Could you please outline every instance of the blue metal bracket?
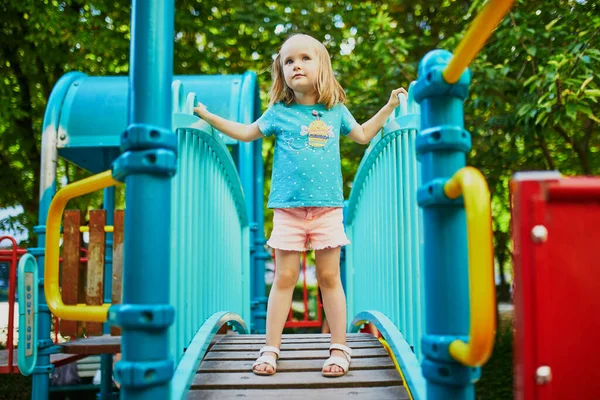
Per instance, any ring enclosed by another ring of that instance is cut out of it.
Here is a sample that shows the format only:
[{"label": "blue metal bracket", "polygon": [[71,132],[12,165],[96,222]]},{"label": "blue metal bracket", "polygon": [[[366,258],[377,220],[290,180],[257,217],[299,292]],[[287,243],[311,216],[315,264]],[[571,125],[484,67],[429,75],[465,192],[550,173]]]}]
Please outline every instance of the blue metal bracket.
[{"label": "blue metal bracket", "polygon": [[124,153],[131,150],[139,150],[160,148],[177,152],[177,137],[171,130],[148,124],[135,123],[128,126],[121,136],[121,151]]},{"label": "blue metal bracket", "polygon": [[[51,340],[52,345],[50,346],[46,346],[42,347],[40,344],[38,355],[50,355],[59,353],[63,352],[60,346],[54,345],[52,341]],[[41,339],[38,343],[42,343]]]},{"label": "blue metal bracket", "polygon": [[434,151],[446,150],[449,151],[457,151],[465,153],[469,152],[471,148],[471,137],[468,131],[459,127],[451,125],[442,125],[431,128],[422,130],[417,137],[415,145],[418,154]]},{"label": "blue metal bracket", "polygon": [[42,256],[45,254],[45,248],[34,247],[32,248],[28,248],[27,251],[30,254],[37,258],[37,257]]},{"label": "blue metal bracket", "polygon": [[132,362],[120,361],[114,366],[115,377],[122,386],[133,389],[145,388],[169,382],[172,376],[174,365],[173,360],[165,360],[163,361],[142,361]]},{"label": "blue metal bracket", "polygon": [[55,366],[53,364],[50,364],[46,365],[37,365],[33,368],[32,373],[33,374],[38,374],[51,373],[55,370]]},{"label": "blue metal bracket", "polygon": [[137,329],[146,330],[161,330],[170,326],[174,321],[175,312],[173,306],[169,305],[140,305],[122,304],[110,306],[108,314],[108,319],[111,324],[124,328],[133,330]]},{"label": "blue metal bracket", "polygon": [[256,235],[255,238],[253,246],[251,246],[251,252],[254,252],[254,258],[258,260],[270,260],[271,256],[264,248],[266,241],[264,238],[261,238],[260,235]]},{"label": "blue metal bracket", "polygon": [[425,356],[433,360],[451,362],[456,362],[451,356],[449,352],[449,344],[458,339],[468,342],[468,336],[436,335],[429,335],[424,335],[422,339],[422,351]]},{"label": "blue metal bracket", "polygon": [[452,206],[463,207],[463,197],[461,196],[456,199],[449,199],[444,192],[444,186],[447,180],[444,178],[436,178],[428,182],[424,183],[417,189],[417,201],[419,205],[424,208],[426,207],[439,206]]},{"label": "blue metal bracket", "polygon": [[414,98],[419,104],[424,98],[433,97],[446,96],[457,97],[463,100],[468,96],[468,89],[470,82],[470,72],[467,68],[458,81],[454,84],[450,84],[445,81],[443,77],[443,71],[452,57],[452,53],[444,50],[434,50],[425,55],[421,61],[419,66],[418,73],[419,78],[415,85]]},{"label": "blue metal bracket", "polygon": [[[51,339],[47,338],[46,339],[42,339],[38,340],[38,349],[43,350],[41,349],[46,349],[51,348],[54,346],[54,342]],[[49,313],[49,309],[46,305],[46,309]],[[43,308],[40,309],[43,310]]]},{"label": "blue metal bracket", "polygon": [[152,149],[140,151],[129,151],[122,154],[113,164],[113,178],[121,182],[125,182],[125,178],[129,175],[134,174],[146,174],[172,176],[176,174],[177,161],[177,157],[175,152],[169,150],[159,149]]},{"label": "blue metal bracket", "polygon": [[436,361],[426,358],[425,358],[422,365],[423,376],[429,381],[444,385],[460,387],[474,383],[480,378],[480,368],[465,367],[455,362],[451,363]]}]

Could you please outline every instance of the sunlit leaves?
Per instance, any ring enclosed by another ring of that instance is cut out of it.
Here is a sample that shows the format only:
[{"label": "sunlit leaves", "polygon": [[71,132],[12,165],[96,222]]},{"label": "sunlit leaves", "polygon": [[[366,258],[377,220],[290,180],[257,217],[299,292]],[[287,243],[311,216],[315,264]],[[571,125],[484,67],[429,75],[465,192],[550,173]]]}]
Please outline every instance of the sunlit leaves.
[{"label": "sunlit leaves", "polygon": [[[600,85],[600,14],[597,3],[590,1],[546,0],[542,4],[519,0],[472,64],[472,80],[469,97],[465,103],[465,126],[473,135],[473,148],[468,161],[484,171],[493,195],[498,252],[505,251],[508,204],[507,183],[511,175],[518,170],[556,168],[567,174],[600,173],[600,141],[598,131]],[[174,69],[176,74],[229,74],[253,70],[259,74],[262,101],[266,104],[272,58],[288,35],[297,32],[310,33],[324,42],[330,53],[336,75],[348,93],[348,107],[359,121],[365,121],[385,103],[392,89],[415,81],[418,63],[427,52],[435,48],[453,50],[485,0],[448,0],[429,2],[410,0],[401,2],[322,0],[310,2],[290,2],[238,0],[177,0],[174,45]],[[24,221],[29,228],[36,221],[41,123],[47,99],[54,84],[65,72],[77,70],[93,75],[121,75],[129,73],[130,5],[129,0],[82,2],[8,0],[0,3],[0,151],[2,167],[1,181],[11,189],[0,192],[0,208],[26,202]],[[365,147],[343,139],[342,149],[346,196]],[[70,180],[79,178],[84,173],[71,166],[62,166],[60,172]],[[269,185],[272,142],[265,141],[267,191]]]}]

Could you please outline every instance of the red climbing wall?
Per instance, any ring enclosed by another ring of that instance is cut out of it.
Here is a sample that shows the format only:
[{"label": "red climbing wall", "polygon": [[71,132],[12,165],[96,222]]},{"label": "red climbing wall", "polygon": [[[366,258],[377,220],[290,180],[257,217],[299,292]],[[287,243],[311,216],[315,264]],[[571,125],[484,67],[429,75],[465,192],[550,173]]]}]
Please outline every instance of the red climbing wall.
[{"label": "red climbing wall", "polygon": [[600,358],[600,250],[600,178],[564,178],[552,173],[526,173],[516,175],[511,183],[513,203],[514,274],[515,328],[514,360],[515,370],[515,399],[544,400],[600,398],[600,369],[598,365]]}]

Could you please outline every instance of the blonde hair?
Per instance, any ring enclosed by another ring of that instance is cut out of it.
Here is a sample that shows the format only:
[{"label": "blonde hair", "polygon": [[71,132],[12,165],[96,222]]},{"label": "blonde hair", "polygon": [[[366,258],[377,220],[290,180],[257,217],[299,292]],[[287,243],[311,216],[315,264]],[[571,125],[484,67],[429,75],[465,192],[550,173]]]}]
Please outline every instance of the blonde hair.
[{"label": "blonde hair", "polygon": [[[294,34],[286,39],[282,46],[293,37],[298,36],[304,36],[310,38],[314,42],[318,60],[318,77],[315,83],[315,89],[317,93],[317,103],[325,105],[328,110],[339,103],[345,104],[346,99],[346,95],[344,90],[335,77],[332,67],[330,57],[328,51],[322,43],[309,35],[303,34]],[[281,47],[272,65],[272,85],[269,91],[270,101],[269,106],[281,101],[288,105],[295,101],[294,92],[285,82],[281,57]]]}]

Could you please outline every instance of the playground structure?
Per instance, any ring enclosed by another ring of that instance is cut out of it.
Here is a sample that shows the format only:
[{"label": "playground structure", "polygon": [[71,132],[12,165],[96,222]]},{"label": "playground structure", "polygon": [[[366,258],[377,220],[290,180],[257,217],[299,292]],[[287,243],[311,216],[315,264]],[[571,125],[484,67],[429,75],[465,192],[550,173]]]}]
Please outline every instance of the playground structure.
[{"label": "playground structure", "polygon": [[[122,351],[122,360],[115,365],[115,376],[121,385],[120,396],[125,399],[246,397],[283,395],[307,398],[348,396],[351,381],[357,396],[422,399],[472,399],[480,368],[491,355],[495,326],[493,263],[489,193],[481,173],[465,165],[465,154],[471,149],[470,135],[463,127],[463,106],[471,76],[466,68],[513,2],[492,0],[479,15],[454,54],[434,50],[421,61],[418,81],[410,86],[409,97],[371,145],[360,165],[345,212],[347,231],[352,244],[346,247],[342,270],[348,298],[350,343],[359,342],[365,359],[383,357],[374,365],[363,365],[358,355],[348,376],[324,384],[313,379],[318,373],[312,358],[325,358],[327,337],[284,337],[282,371],[276,376],[295,374],[294,380],[261,382],[249,372],[248,360],[254,359],[264,334],[266,304],[264,274],[263,199],[261,141],[239,143],[225,137],[192,114],[192,105],[199,99],[216,113],[249,124],[261,114],[255,74],[222,76],[172,76],[173,4],[151,1],[133,8],[131,77],[89,77],[80,73],[69,73],[59,80],[50,97],[43,127],[39,244],[22,263],[18,279],[36,302],[28,306],[35,318],[23,319],[31,349],[18,357],[20,371],[33,374],[33,399],[47,399],[51,354],[68,352],[67,347],[54,345],[48,335],[52,313],[64,321],[107,322],[121,329],[121,339],[95,346],[92,338],[70,344],[103,353],[100,399],[112,398],[112,353]],[[59,274],[59,242],[63,211],[70,198],[103,189],[108,226],[113,224],[114,185],[126,183],[121,304],[113,302],[114,254],[109,250],[115,238],[107,231],[103,270],[93,275],[103,275],[100,304],[75,304],[66,298]],[[56,159],[59,155],[96,174],[56,192]],[[299,348],[317,352],[299,362],[301,371],[284,372],[286,350],[292,359]],[[383,337],[382,343],[355,333],[367,322],[376,326]],[[229,374],[211,364],[217,356],[242,353],[228,364]],[[536,384],[547,390],[551,381],[547,374],[537,380],[523,374],[523,387]],[[240,335],[214,336],[225,323]],[[247,371],[227,393],[228,377]],[[598,196],[596,181],[591,197]]]},{"label": "playground structure", "polygon": [[[515,337],[514,342],[515,386],[515,399],[593,398],[600,389],[599,373],[590,361],[600,358],[598,347],[588,345],[590,338],[595,337],[600,324],[600,315],[586,311],[596,309],[599,305],[600,278],[598,274],[600,263],[592,250],[597,244],[600,219],[600,178],[580,177],[564,178],[555,172],[517,173],[511,182],[513,201],[513,238],[515,242]],[[573,369],[571,365],[580,365],[581,369]]]}]

